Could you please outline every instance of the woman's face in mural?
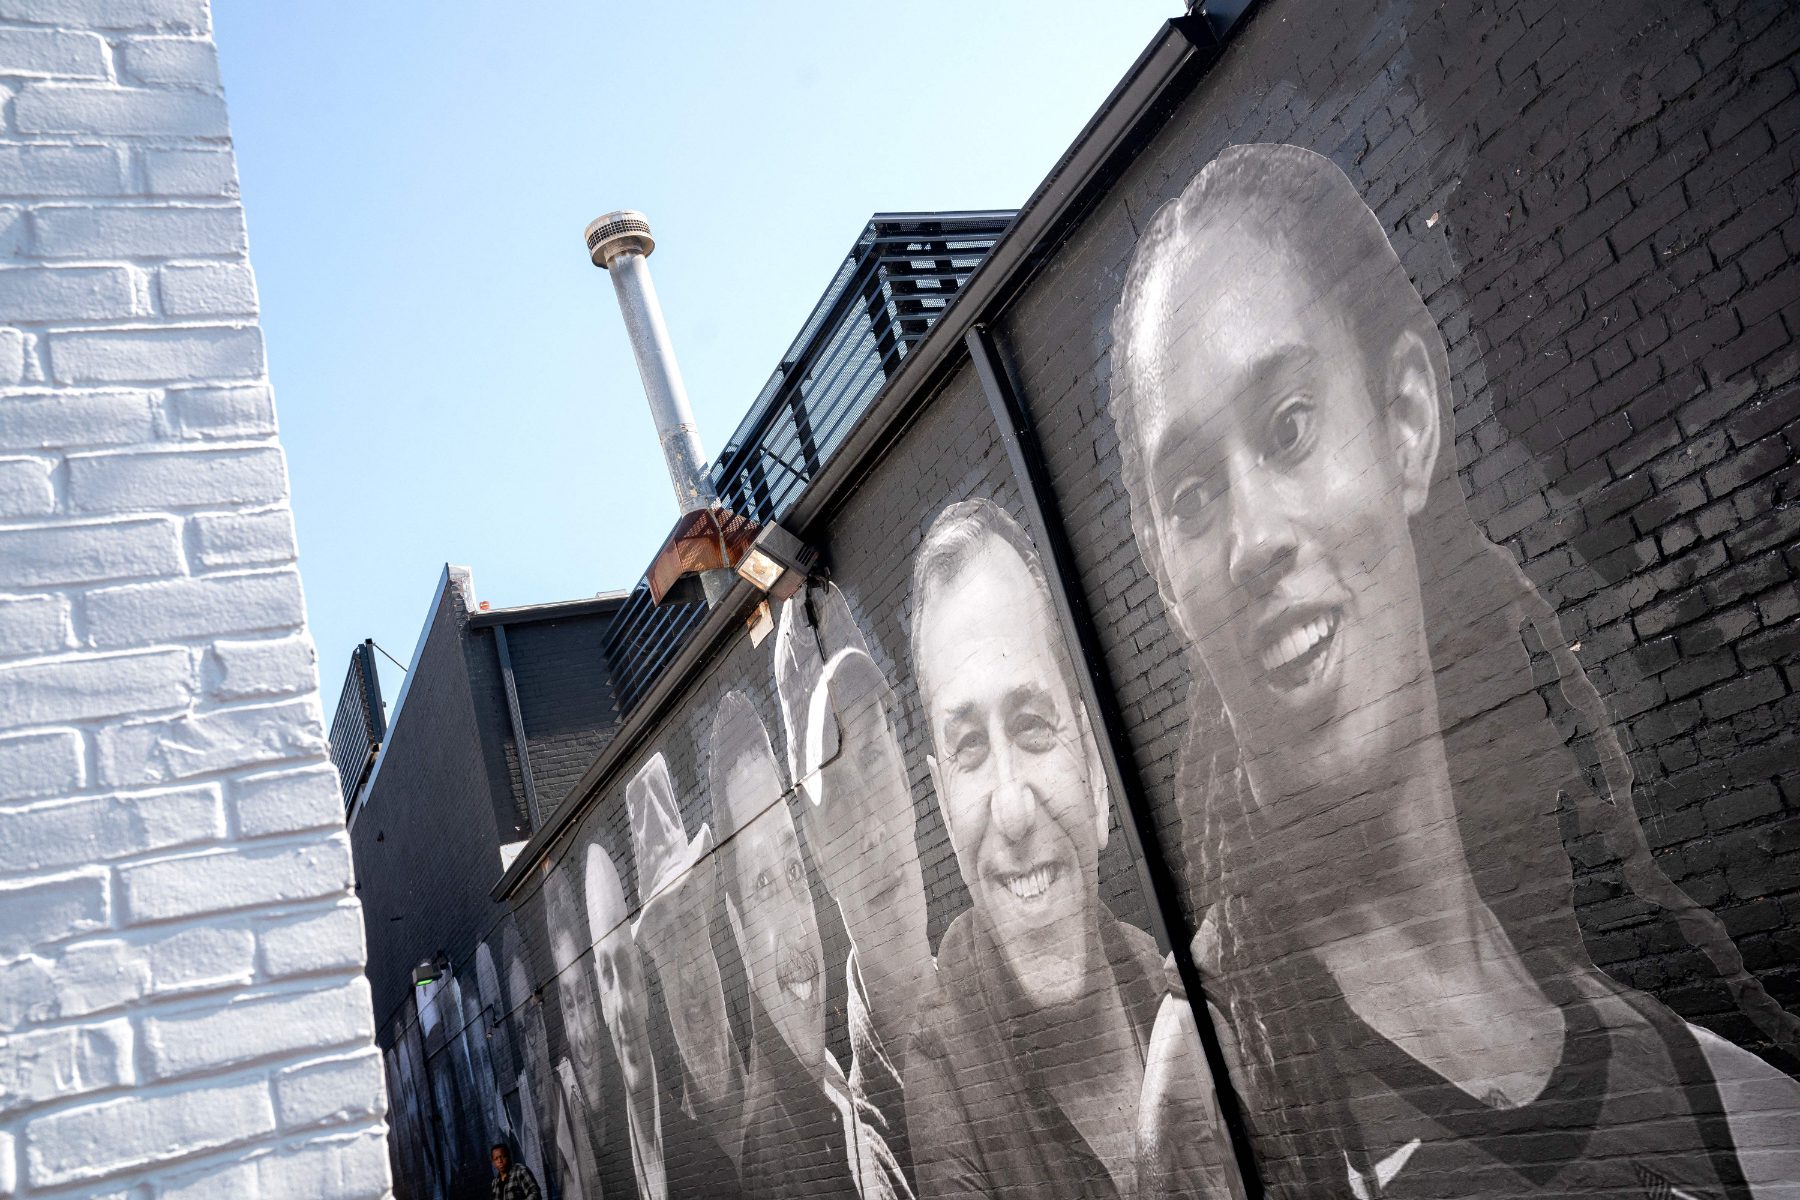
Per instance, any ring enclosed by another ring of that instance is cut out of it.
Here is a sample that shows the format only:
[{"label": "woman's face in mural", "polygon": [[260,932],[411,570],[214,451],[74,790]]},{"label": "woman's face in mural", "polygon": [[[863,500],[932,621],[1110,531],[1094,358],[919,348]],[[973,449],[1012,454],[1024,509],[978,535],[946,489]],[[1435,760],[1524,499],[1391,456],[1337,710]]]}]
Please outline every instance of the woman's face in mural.
[{"label": "woman's face in mural", "polygon": [[825,988],[821,939],[797,832],[772,761],[753,753],[730,769],[726,787],[751,800],[732,806],[739,811],[754,811],[755,801],[769,805],[738,831],[733,855],[737,899],[731,908],[741,951],[756,998],[795,1056],[810,1067],[823,1061]]},{"label": "woman's face in mural", "polygon": [[918,659],[937,756],[932,767],[958,861],[976,903],[986,913],[1017,980],[1033,998],[1048,1003],[1071,984],[1079,987],[1081,957],[1098,894],[1097,763],[1053,647],[1061,635],[1042,590],[1012,547],[992,538],[960,572],[928,594]]},{"label": "woman's face in mural", "polygon": [[613,1043],[628,1092],[639,1095],[652,1081],[649,1056],[648,999],[639,952],[621,925],[602,938],[595,948],[595,969],[599,987],[602,1014]]},{"label": "woman's face in mural", "polygon": [[838,753],[819,770],[819,803],[809,808],[808,835],[830,890],[845,913],[865,973],[881,973],[881,959],[898,954],[927,953],[926,894],[915,841],[912,796],[900,748],[883,705],[875,694],[866,694],[834,709],[839,736]]},{"label": "woman's face in mural", "polygon": [[1167,251],[1179,257],[1139,312],[1148,325],[1132,338],[1140,378],[1160,375],[1159,396],[1139,425],[1152,513],[1180,624],[1192,639],[1250,757],[1281,771],[1280,795],[1361,774],[1418,735],[1429,672],[1420,589],[1407,517],[1423,503],[1436,445],[1436,395],[1422,343],[1410,334],[1396,347],[1365,356],[1335,299],[1323,295],[1290,256],[1231,232]]}]

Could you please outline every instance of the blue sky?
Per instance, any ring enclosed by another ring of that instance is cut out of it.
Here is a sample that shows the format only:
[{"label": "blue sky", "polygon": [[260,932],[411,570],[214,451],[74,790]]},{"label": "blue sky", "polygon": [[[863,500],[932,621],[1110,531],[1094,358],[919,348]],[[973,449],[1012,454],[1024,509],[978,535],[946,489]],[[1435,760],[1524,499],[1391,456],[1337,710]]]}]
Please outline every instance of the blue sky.
[{"label": "blue sky", "polygon": [[[707,451],[718,452],[872,212],[1008,207],[1022,204],[1180,0],[640,5],[314,0],[304,4],[216,0],[214,17],[300,539],[301,567],[329,717],[352,646],[368,636],[406,662],[445,561],[472,566],[478,595],[497,607],[577,598],[635,583],[677,513],[609,283],[587,260],[580,238],[587,220],[615,207],[643,209],[660,239],[651,263]],[[383,685],[391,703],[400,679],[390,667]]]}]

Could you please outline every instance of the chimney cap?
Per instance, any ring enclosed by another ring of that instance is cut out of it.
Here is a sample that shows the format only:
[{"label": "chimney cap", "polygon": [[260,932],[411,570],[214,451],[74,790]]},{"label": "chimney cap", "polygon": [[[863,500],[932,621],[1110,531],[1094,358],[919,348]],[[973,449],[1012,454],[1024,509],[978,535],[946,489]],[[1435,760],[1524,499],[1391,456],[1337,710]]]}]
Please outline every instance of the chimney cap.
[{"label": "chimney cap", "polygon": [[585,231],[585,240],[594,266],[605,268],[621,253],[634,252],[647,256],[654,250],[655,245],[647,219],[642,213],[632,210],[620,210],[605,214],[590,222]]}]

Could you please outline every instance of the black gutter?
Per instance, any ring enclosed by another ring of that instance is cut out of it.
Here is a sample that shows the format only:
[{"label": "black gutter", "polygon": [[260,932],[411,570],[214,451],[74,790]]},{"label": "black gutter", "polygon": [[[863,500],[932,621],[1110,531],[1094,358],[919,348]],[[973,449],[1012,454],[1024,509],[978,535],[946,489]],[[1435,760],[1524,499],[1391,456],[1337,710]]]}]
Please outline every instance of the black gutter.
[{"label": "black gutter", "polygon": [[[942,316],[906,357],[818,475],[798,497],[783,524],[805,541],[843,495],[870,469],[942,384],[967,361],[962,338],[978,323],[993,323],[1060,245],[1064,234],[1087,214],[1096,200],[1163,125],[1163,119],[1199,82],[1224,47],[1220,32],[1231,33],[1237,25],[1190,14],[1167,22],[1054,167]],[[735,637],[761,592],[741,579],[715,607],[617,729],[613,738],[490,891],[494,901],[508,900],[647,743],[667,711],[730,635]]]},{"label": "black gutter", "polygon": [[468,623],[471,628],[484,628],[502,625],[519,625],[533,622],[588,615],[603,615],[621,608],[629,596],[629,592],[608,592],[595,597],[569,601],[545,603],[479,611],[470,615]]}]

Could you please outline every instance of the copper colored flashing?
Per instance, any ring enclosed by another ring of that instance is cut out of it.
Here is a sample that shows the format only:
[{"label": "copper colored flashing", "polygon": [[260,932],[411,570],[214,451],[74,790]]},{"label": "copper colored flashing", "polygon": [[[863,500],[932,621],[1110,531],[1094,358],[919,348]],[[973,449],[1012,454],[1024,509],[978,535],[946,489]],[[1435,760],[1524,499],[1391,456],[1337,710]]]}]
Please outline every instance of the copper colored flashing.
[{"label": "copper colored flashing", "polygon": [[646,576],[653,599],[658,605],[671,598],[682,601],[697,587],[699,574],[704,571],[734,568],[748,551],[760,528],[757,523],[723,507],[715,506],[682,515],[657,553]]}]

